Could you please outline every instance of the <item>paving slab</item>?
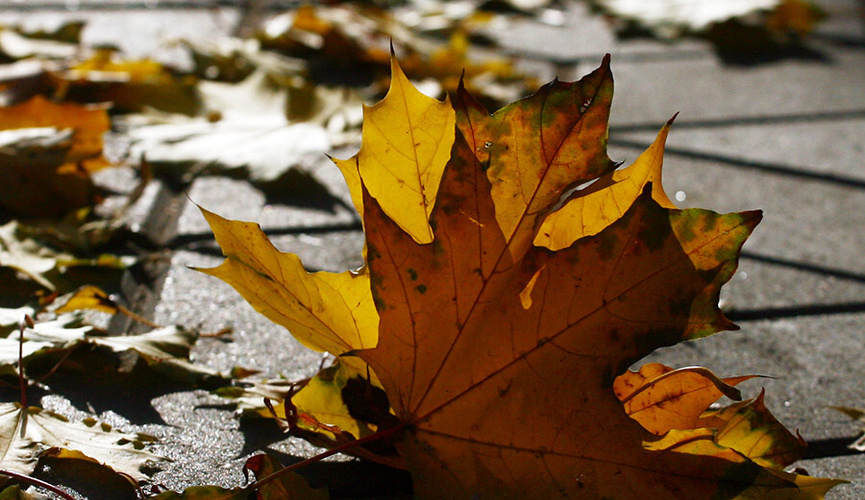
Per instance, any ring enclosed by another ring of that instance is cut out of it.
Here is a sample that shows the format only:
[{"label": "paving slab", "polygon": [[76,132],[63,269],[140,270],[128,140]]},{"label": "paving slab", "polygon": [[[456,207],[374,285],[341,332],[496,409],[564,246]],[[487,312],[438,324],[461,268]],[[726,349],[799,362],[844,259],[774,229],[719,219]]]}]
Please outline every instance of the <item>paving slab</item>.
[{"label": "paving slab", "polygon": [[[640,40],[618,41],[604,23],[579,4],[567,9],[562,26],[523,23],[503,37],[508,52],[523,56],[542,78],[576,78],[596,67],[605,52],[612,52],[616,88],[611,121],[610,156],[618,160],[633,161],[672,113],[680,112],[669,139],[664,173],[666,190],[684,207],[698,206],[720,211],[764,209],[765,218],[745,247],[740,268],[723,293],[723,307],[742,329],[659,351],[646,359],[676,366],[700,364],[723,376],[756,373],[773,377],[749,382],[743,387],[750,398],[765,387],[767,404],[779,419],[811,442],[806,459],[797,464],[813,475],[844,478],[854,482],[834,489],[829,499],[846,500],[865,498],[865,455],[852,453],[846,446],[859,435],[848,418],[827,408],[832,405],[865,406],[865,364],[862,360],[865,319],[865,169],[861,160],[865,141],[865,34],[856,1],[819,1],[832,15],[810,41],[821,58],[783,60],[751,65],[732,65],[721,59],[705,41],[665,42]],[[189,268],[218,266],[222,259],[194,202],[229,218],[259,222],[280,249],[297,253],[310,268],[337,271],[357,267],[361,261],[362,235],[337,169],[324,156],[308,160],[316,175],[339,201],[322,206],[301,206],[272,202],[245,181],[202,177],[183,193],[155,183],[133,213],[141,225],[159,225],[161,212],[177,213],[159,230],[171,252],[149,292],[148,314],[160,323],[199,326],[204,332],[234,327],[234,342],[203,338],[194,349],[194,360],[223,371],[239,365],[262,370],[263,376],[299,378],[313,374],[323,357],[300,346],[281,328],[259,315],[226,284]],[[233,486],[243,483],[242,464],[255,450],[268,449],[288,462],[314,454],[314,448],[299,440],[283,438],[271,425],[239,422],[230,404],[203,391],[175,390],[148,396],[151,409],[98,406],[97,398],[48,396],[42,404],[76,419],[93,413],[122,429],[146,431],[161,438],[157,451],[175,460],[154,481],[175,490],[202,483]],[[98,42],[119,41],[134,55],[162,49],[152,42],[193,26],[198,33],[231,33],[241,17],[238,11],[222,5],[218,9],[77,11],[72,13],[96,24],[87,37]],[[329,484],[338,496],[396,496],[405,491],[407,480],[366,464],[335,461],[307,472],[314,482]],[[30,22],[61,14],[0,11],[0,21],[25,17]],[[359,491],[351,479],[383,478],[367,490]],[[129,290],[142,290],[133,279]]]}]

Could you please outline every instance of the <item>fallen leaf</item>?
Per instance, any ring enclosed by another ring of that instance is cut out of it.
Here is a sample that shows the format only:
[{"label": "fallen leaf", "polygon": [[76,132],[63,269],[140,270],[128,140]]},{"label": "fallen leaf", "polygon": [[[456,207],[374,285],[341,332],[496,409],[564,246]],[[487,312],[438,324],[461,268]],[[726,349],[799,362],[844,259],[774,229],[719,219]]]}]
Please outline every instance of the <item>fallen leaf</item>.
[{"label": "fallen leaf", "polygon": [[52,40],[76,44],[80,43],[81,33],[86,24],[83,20],[64,20],[55,27],[51,29],[28,30],[23,32],[27,37],[40,40]]},{"label": "fallen leaf", "polygon": [[74,133],[71,148],[66,159],[67,163],[77,163],[81,162],[86,171],[91,172],[108,165],[103,155],[103,136],[110,129],[107,107],[103,105],[82,105],[74,103],[54,103],[41,96],[36,96],[24,103],[18,105],[0,108],[0,130],[7,130],[44,127],[53,127],[57,129],[72,129]]},{"label": "fallen leaf", "polygon": [[[653,349],[731,326],[716,311],[716,288],[728,278],[737,248],[760,218],[755,213],[720,215],[702,211],[667,213],[644,194],[624,216],[592,240],[582,240],[555,254],[534,248],[524,249],[514,262],[506,257],[512,252],[496,225],[488,185],[471,173],[481,171],[470,149],[464,147],[460,157],[451,163],[441,189],[453,204],[440,199],[441,215],[431,218],[437,229],[435,242],[425,247],[407,242],[406,237],[367,197],[365,221],[372,287],[381,320],[379,345],[362,353],[382,382],[398,419],[412,427],[397,445],[413,473],[416,493],[423,497],[443,498],[483,493],[501,497],[519,492],[536,497],[566,496],[586,491],[597,497],[630,496],[638,487],[646,497],[661,497],[672,488],[690,492],[689,496],[731,488],[723,477],[736,465],[756,476],[760,470],[742,461],[727,463],[674,453],[646,453],[643,443],[651,440],[624,412],[609,387],[609,378]],[[697,269],[679,240],[711,219],[728,235],[689,235],[699,252],[728,257]],[[526,311],[518,299],[521,290],[536,273],[541,273],[532,293],[538,300]],[[459,204],[462,199],[475,199],[475,211]],[[592,471],[569,481],[573,469]],[[514,420],[514,415],[526,416],[528,429]],[[414,281],[405,276],[411,268],[418,274]],[[467,241],[484,242],[469,249]]]},{"label": "fallen leaf", "polygon": [[826,13],[816,6],[803,0],[782,0],[768,16],[765,22],[766,28],[769,32],[782,37],[790,36],[791,34],[795,36],[804,36],[810,33],[818,22],[826,17]]},{"label": "fallen leaf", "polygon": [[817,6],[803,0],[745,0],[733,2],[715,2],[703,0],[684,3],[667,0],[593,0],[593,4],[613,20],[618,32],[623,36],[651,36],[666,39],[688,36],[701,38],[711,43],[724,61],[736,64],[749,64],[772,61],[787,57],[823,58],[822,53],[805,45],[806,37],[826,14]]},{"label": "fallen leaf", "polygon": [[[308,81],[316,84],[353,86],[384,91],[388,88],[387,74],[391,64],[387,49],[387,43],[400,47],[403,53],[401,65],[410,79],[434,82],[448,92],[455,91],[460,78],[487,103],[499,105],[523,95],[537,84],[535,79],[520,72],[511,61],[499,57],[473,58],[468,48],[468,37],[480,34],[472,28],[490,14],[479,13],[470,2],[444,6],[433,2],[386,9],[363,5],[308,5],[277,15],[263,24],[257,38],[264,49],[276,51],[306,61]],[[450,40],[445,45],[440,42],[442,38]]]},{"label": "fallen leaf", "polygon": [[35,282],[49,290],[54,290],[55,286],[48,275],[57,268],[57,255],[38,244],[35,240],[28,238],[21,238],[18,229],[18,223],[13,220],[0,227],[0,267],[9,267],[27,276]]},{"label": "fallen leaf", "polygon": [[0,431],[1,468],[28,475],[33,472],[43,452],[53,447],[78,451],[90,458],[141,481],[148,477],[141,471],[150,462],[160,462],[162,458],[145,449],[152,438],[139,434],[123,433],[112,429],[110,425],[90,419],[80,422],[70,422],[63,417],[52,412],[35,407],[23,408],[17,403],[0,403]]},{"label": "fallen leaf", "polygon": [[[19,359],[19,343],[26,364],[33,355],[44,349],[66,345],[66,344],[83,338],[95,329],[91,326],[82,324],[80,316],[76,315],[62,315],[52,320],[35,322],[34,328],[28,328],[24,342],[20,340],[17,324],[12,333],[0,339],[0,365],[17,366]],[[18,320],[19,325],[25,320],[23,315]],[[24,308],[8,311],[14,313]]]},{"label": "fallen leaf", "polygon": [[25,316],[30,315],[31,317],[35,315],[35,308],[28,306],[23,306],[16,308],[0,308],[0,337],[5,337],[13,331],[18,329],[20,324],[25,321]]},{"label": "fallen leaf", "polygon": [[246,178],[256,185],[265,186],[287,176],[290,172],[301,169],[304,158],[316,153],[322,154],[332,147],[353,141],[352,131],[359,123],[352,106],[360,107],[359,97],[350,92],[285,87],[276,82],[263,70],[257,70],[240,83],[200,82],[199,88],[204,116],[193,120],[183,116],[164,123],[130,127],[129,135],[133,143],[130,153],[131,157],[144,158],[159,174],[187,181],[197,174],[220,174]]},{"label": "fallen leaf", "polygon": [[622,19],[634,22],[663,37],[677,36],[683,31],[699,31],[707,29],[710,25],[756,12],[773,10],[781,0],[751,0],[721,3],[704,0],[684,4],[665,0],[593,0],[607,12]]},{"label": "fallen leaf", "polygon": [[1,28],[0,33],[0,54],[6,58],[14,60],[37,57],[51,59],[66,59],[74,57],[79,50],[77,43],[46,38],[35,37],[10,28]]},{"label": "fallen leaf", "polygon": [[109,347],[117,352],[133,351],[143,358],[150,369],[175,381],[189,384],[206,383],[210,381],[227,379],[217,371],[202,365],[192,363],[189,359],[192,346],[199,337],[197,333],[177,326],[169,326],[153,330],[144,334],[120,336],[89,336],[85,340],[96,345]]},{"label": "fallen leaf", "polygon": [[[16,274],[15,279],[30,282],[48,290],[63,293],[77,286],[79,277],[72,275],[76,273],[93,280],[94,276],[86,276],[86,271],[103,271],[110,273],[127,268],[137,261],[137,257],[102,254],[79,257],[67,252],[57,251],[53,246],[29,235],[34,231],[14,220],[0,226],[0,269],[12,269]],[[19,303],[28,299],[29,295],[19,296],[11,285],[9,290],[4,290],[2,296],[14,302],[17,297]]]},{"label": "fallen leaf", "polygon": [[194,78],[176,76],[160,63],[148,59],[138,60],[126,60],[119,57],[112,48],[97,49],[92,57],[67,69],[51,71],[50,75],[58,96],[64,99],[88,103],[111,102],[115,111],[132,112],[140,111],[147,106],[170,112],[194,115],[199,106],[194,89],[195,83]]},{"label": "fallen leaf", "polygon": [[109,130],[108,114],[104,106],[83,106],[72,103],[54,104],[39,95],[22,104],[0,108],[0,144],[0,172],[5,188],[0,195],[0,205],[14,212],[45,217],[63,215],[74,209],[94,205],[97,199],[97,193],[89,174],[108,165],[103,155],[103,134]]},{"label": "fallen leaf", "polygon": [[[718,443],[713,428],[670,429],[662,436],[653,435],[629,415],[613,389],[616,377],[657,348],[737,328],[718,309],[720,289],[735,272],[740,248],[762,217],[759,211],[722,214],[700,209],[675,210],[653,185],[659,181],[659,143],[627,176],[631,185],[621,196],[628,204],[609,212],[596,229],[555,251],[534,244],[539,227],[572,188],[599,179],[613,180],[615,166],[606,155],[606,132],[613,87],[608,58],[600,68],[576,83],[554,82],[491,115],[464,89],[454,98],[455,130],[447,122],[416,129],[430,110],[429,101],[391,100],[390,93],[381,109],[400,102],[409,120],[366,122],[361,152],[352,160],[339,162],[364,220],[367,265],[360,274],[305,273],[297,256],[277,252],[256,226],[205,214],[227,259],[219,268],[205,271],[230,283],[259,310],[290,329],[305,344],[340,355],[345,364],[362,358],[388,397],[390,412],[370,398],[362,400],[363,420],[376,425],[381,437],[390,436],[412,475],[416,495],[422,498],[569,498],[580,496],[595,498],[819,498],[838,481],[809,479],[762,466],[738,450]],[[384,151],[408,137],[408,168],[390,169],[390,163],[368,158],[363,151]],[[419,163],[415,151],[436,151],[454,133],[442,166],[434,153]],[[734,396],[735,389],[702,371],[703,383]],[[705,409],[708,391],[686,410],[695,418]],[[396,74],[392,93],[409,95]],[[396,178],[413,189],[387,188]],[[371,300],[378,315],[358,308]],[[649,388],[670,388],[656,380]]]},{"label": "fallen leaf", "polygon": [[764,404],[764,390],[754,399],[737,403],[716,411],[707,412],[699,421],[699,426],[719,429],[714,440],[719,444],[736,450],[764,467],[780,470],[792,464],[804,456],[807,446],[802,436],[794,435],[775,419]]},{"label": "fallen leaf", "polygon": [[[143,334],[119,336],[107,336],[94,327],[85,323],[80,311],[55,315],[54,319],[37,321],[33,328],[24,329],[23,358],[25,371],[41,376],[54,370],[60,362],[68,364],[74,362],[74,352],[96,346],[106,349],[95,358],[89,358],[89,362],[98,362],[101,369],[116,372],[133,368],[138,357],[148,366],[151,378],[154,372],[180,383],[208,385],[221,384],[229,378],[205,366],[194,364],[189,359],[191,349],[199,336],[196,332],[173,326],[159,328]],[[16,329],[4,338],[0,338],[0,366],[18,365],[19,334]],[[26,309],[0,310],[0,315],[6,310],[11,318],[20,311],[29,314]],[[125,356],[134,355],[135,359],[119,359]],[[17,321],[24,320],[22,315]],[[82,367],[87,370],[93,367]]]},{"label": "fallen leaf", "polygon": [[50,93],[51,89],[48,80],[48,73],[49,63],[43,60],[26,59],[12,63],[0,65],[0,104],[7,106],[22,102],[37,95]]},{"label": "fallen leaf", "polygon": [[[829,407],[843,413],[852,419],[865,424],[865,411],[861,410],[857,408],[840,406],[831,406]],[[855,442],[850,444],[849,447],[860,452],[865,452],[865,435],[858,438]],[[865,428],[863,428],[863,433],[865,433]]]},{"label": "fallen leaf", "polygon": [[[84,496],[91,492],[99,492],[120,499],[130,499],[137,498],[138,486],[134,480],[128,476],[122,474],[113,468],[77,450],[53,447],[46,450],[40,454],[39,472],[49,469],[52,477],[61,478],[64,485],[76,491]],[[148,466],[148,472],[152,469]]]},{"label": "fallen leaf", "polygon": [[79,208],[93,206],[96,201],[96,190],[89,175],[74,164],[67,163],[66,159],[72,146],[73,131],[69,129],[60,131],[54,128],[29,128],[0,132],[1,147],[0,152],[0,175],[8,188],[0,192],[0,207],[14,213],[39,217],[59,217]]},{"label": "fallen leaf", "polygon": [[90,285],[85,285],[77,290],[59,307],[54,311],[59,314],[85,309],[94,310],[110,314],[114,314],[118,313],[118,305],[102,290],[97,287]]},{"label": "fallen leaf", "polygon": [[662,435],[673,429],[685,430],[709,426],[696,424],[708,407],[724,395],[736,401],[741,400],[741,394],[734,386],[755,376],[730,377],[722,380],[705,368],[697,367],[688,367],[676,370],[657,363],[649,363],[642,366],[638,372],[628,371],[616,378],[612,389],[623,403],[626,412],[647,430],[657,435]]}]

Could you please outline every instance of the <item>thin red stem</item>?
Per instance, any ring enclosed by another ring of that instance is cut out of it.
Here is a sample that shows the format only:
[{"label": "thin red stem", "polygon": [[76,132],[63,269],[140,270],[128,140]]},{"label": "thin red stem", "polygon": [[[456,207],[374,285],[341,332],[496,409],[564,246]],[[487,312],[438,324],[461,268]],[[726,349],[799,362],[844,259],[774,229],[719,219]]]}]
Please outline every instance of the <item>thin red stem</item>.
[{"label": "thin red stem", "polygon": [[20,481],[24,482],[43,488],[56,494],[67,500],[76,500],[73,496],[51,484],[34,477],[10,471],[4,469],[0,469],[0,475],[5,475]]},{"label": "thin red stem", "polygon": [[274,480],[285,473],[295,470],[320,461],[328,457],[359,446],[372,442],[381,440],[397,434],[405,429],[406,423],[400,423],[399,425],[386,429],[356,440],[348,442],[319,454],[315,456],[293,464],[272,473],[256,481],[252,486],[253,490],[260,488],[261,486]]},{"label": "thin red stem", "polygon": [[23,349],[25,325],[31,325],[33,322],[29,315],[25,315],[25,320],[19,324],[19,337],[18,370],[20,394],[21,394],[20,403],[25,410],[28,406],[27,397],[27,386],[23,370],[24,370],[23,363]]}]

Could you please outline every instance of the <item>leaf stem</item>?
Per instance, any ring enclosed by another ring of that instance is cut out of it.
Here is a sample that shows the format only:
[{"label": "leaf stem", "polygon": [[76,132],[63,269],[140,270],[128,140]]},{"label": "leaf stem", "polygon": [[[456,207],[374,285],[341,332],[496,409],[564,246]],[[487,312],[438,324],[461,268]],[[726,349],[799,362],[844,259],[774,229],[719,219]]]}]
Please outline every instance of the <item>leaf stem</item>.
[{"label": "leaf stem", "polygon": [[276,471],[256,481],[252,486],[252,490],[255,490],[286,473],[320,461],[328,457],[356,447],[364,445],[370,442],[382,440],[402,432],[406,426],[405,422],[400,424],[377,432],[359,439],[345,443],[329,450]]},{"label": "leaf stem", "polygon": [[18,359],[18,373],[20,393],[21,395],[20,401],[22,408],[26,409],[28,407],[27,400],[27,386],[24,374],[23,357],[24,329],[25,330],[26,325],[33,329],[34,325],[32,318],[26,314],[24,320],[20,322],[19,326]]},{"label": "leaf stem", "polygon": [[73,496],[66,492],[51,484],[37,478],[3,469],[0,469],[0,475],[5,475],[20,481],[31,484],[35,486],[43,488],[62,497],[63,498],[69,500],[76,500]]}]

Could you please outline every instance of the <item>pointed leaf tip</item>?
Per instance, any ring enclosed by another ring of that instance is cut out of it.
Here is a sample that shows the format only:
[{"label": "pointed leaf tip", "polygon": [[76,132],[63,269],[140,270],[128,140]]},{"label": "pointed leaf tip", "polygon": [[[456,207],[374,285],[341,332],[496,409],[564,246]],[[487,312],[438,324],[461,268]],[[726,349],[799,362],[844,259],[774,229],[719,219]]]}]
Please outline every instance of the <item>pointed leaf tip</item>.
[{"label": "pointed leaf tip", "polygon": [[[391,85],[384,99],[373,106],[365,108],[361,150],[354,158],[360,175],[360,180],[373,197],[379,202],[386,214],[419,243],[430,243],[433,239],[433,232],[428,221],[435,204],[443,170],[450,157],[456,131],[454,110],[449,100],[440,101],[423,94],[414,86],[401,69],[396,58],[391,58],[392,73]],[[353,197],[360,192],[352,189]]]}]

